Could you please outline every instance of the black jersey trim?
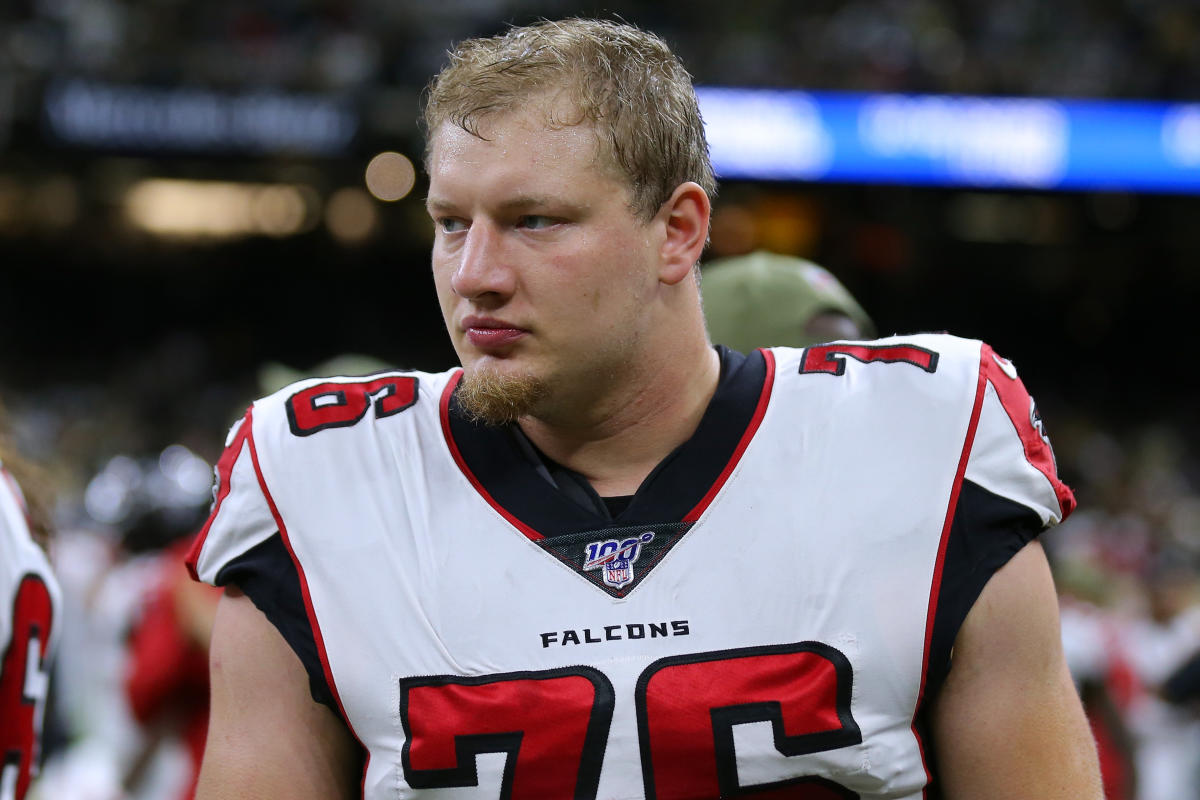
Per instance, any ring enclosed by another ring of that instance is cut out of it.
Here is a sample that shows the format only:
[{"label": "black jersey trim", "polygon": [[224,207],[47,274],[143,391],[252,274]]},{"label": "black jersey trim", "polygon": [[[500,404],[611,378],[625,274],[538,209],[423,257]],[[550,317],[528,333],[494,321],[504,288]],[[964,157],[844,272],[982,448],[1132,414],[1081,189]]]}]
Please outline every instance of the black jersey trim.
[{"label": "black jersey trim", "polygon": [[1026,506],[996,494],[968,480],[964,480],[955,512],[948,541],[941,588],[935,615],[927,677],[926,696],[932,699],[951,668],[951,654],[959,629],[986,584],[997,571],[1008,563],[1015,554],[1042,532],[1043,524],[1036,512]]},{"label": "black jersey trim", "polygon": [[[941,586],[935,611],[923,693],[913,726],[921,740],[926,767],[931,776],[937,776],[936,747],[930,746],[934,740],[929,710],[952,667],[952,653],[956,637],[965,619],[989,580],[1045,528],[1039,516],[1029,507],[995,494],[973,482],[963,479],[947,542]],[[929,800],[943,797],[935,779],[926,789]]]},{"label": "black jersey trim", "polygon": [[585,507],[567,493],[550,486],[531,463],[507,426],[490,426],[471,420],[463,413],[454,394],[457,378],[448,386],[442,402],[442,419],[447,441],[455,460],[477,491],[511,523],[531,539],[569,534],[606,527],[648,525],[682,521],[701,507],[728,474],[730,465],[746,446],[745,436],[761,413],[764,398],[769,396],[768,380],[772,374],[766,356],[759,350],[747,356],[719,345],[721,373],[717,388],[693,436],[662,460],[645,479],[625,509],[611,519],[592,505]]},{"label": "black jersey trim", "polygon": [[218,585],[234,584],[241,589],[276,628],[298,657],[308,673],[310,692],[314,700],[327,706],[341,718],[342,713],[327,682],[303,600],[299,576],[280,534],[276,532],[261,543],[225,564],[217,574],[214,583]]}]

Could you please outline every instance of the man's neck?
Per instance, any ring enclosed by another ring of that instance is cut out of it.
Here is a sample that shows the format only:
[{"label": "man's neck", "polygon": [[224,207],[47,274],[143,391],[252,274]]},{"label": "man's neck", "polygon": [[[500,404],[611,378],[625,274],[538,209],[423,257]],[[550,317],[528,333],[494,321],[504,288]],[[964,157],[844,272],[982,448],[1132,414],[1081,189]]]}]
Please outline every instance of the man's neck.
[{"label": "man's neck", "polygon": [[523,417],[519,422],[522,431],[548,457],[584,476],[601,496],[632,495],[657,464],[689,438],[696,429],[717,387],[720,371],[720,359],[716,351],[706,344],[690,358],[677,358],[655,370],[648,370],[640,383],[594,405],[594,413],[581,423],[571,424],[534,417]]}]

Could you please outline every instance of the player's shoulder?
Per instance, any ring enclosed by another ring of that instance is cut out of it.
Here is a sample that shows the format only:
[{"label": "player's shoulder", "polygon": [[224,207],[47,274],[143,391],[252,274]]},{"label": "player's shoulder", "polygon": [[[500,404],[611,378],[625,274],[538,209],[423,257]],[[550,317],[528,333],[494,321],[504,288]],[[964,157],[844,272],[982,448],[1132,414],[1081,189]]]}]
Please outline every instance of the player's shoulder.
[{"label": "player's shoulder", "polygon": [[366,375],[310,377],[293,382],[255,401],[240,425],[251,422],[255,439],[269,439],[279,442],[320,439],[323,432],[340,429],[372,430],[385,422],[401,418],[418,424],[436,422],[442,397],[457,371],[430,372],[395,368]]},{"label": "player's shoulder", "polygon": [[222,572],[233,560],[273,537],[282,524],[275,514],[284,503],[295,509],[320,505],[352,485],[367,486],[371,481],[357,481],[369,468],[362,454],[387,451],[426,452],[423,445],[441,436],[440,408],[444,393],[457,372],[435,373],[398,369],[357,376],[310,377],[291,383],[254,402],[229,432],[223,452],[215,468],[214,504],[208,520],[195,541],[186,561],[194,576],[209,583],[223,583]]},{"label": "player's shoulder", "polygon": [[26,521],[25,501],[20,487],[0,459],[0,547],[14,548],[32,546],[32,537]]},{"label": "player's shoulder", "polygon": [[35,542],[28,523],[25,502],[20,486],[0,461],[0,580],[0,584],[8,584],[22,574],[33,573],[43,577],[50,574],[49,563],[42,548]]}]

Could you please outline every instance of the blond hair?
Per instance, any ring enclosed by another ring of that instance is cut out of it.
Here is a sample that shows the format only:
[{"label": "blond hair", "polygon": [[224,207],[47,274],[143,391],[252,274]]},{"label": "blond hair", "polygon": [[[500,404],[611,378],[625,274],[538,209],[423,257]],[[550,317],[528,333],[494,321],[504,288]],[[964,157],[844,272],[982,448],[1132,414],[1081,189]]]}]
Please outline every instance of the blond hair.
[{"label": "blond hair", "polygon": [[500,36],[464,40],[449,55],[449,62],[427,87],[424,110],[427,166],[431,139],[442,124],[452,123],[478,137],[480,121],[490,115],[518,109],[533,96],[557,90],[565,90],[577,117],[566,121],[548,116],[548,124],[563,126],[591,123],[598,134],[600,146],[631,191],[633,212],[645,221],[651,219],[681,183],[694,180],[713,198],[717,188],[691,77],[663,39],[631,25],[600,20],[569,19],[513,28]]}]

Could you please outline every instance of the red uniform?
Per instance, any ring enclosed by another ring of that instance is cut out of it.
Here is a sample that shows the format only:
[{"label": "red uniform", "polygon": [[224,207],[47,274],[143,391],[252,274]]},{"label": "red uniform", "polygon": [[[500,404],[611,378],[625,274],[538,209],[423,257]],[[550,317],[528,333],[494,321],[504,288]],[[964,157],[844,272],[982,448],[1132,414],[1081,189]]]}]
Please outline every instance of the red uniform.
[{"label": "red uniform", "polygon": [[[209,689],[207,648],[188,632],[176,601],[178,584],[189,579],[180,563],[189,544],[184,540],[165,553],[162,578],[148,599],[142,616],[132,632],[129,644],[129,660],[125,677],[126,691],[134,717],[145,726],[170,725],[179,735],[191,758],[191,774],[184,797],[190,799],[193,795],[207,735]],[[211,589],[214,607],[219,592]],[[193,592],[201,587],[188,586]]]}]

